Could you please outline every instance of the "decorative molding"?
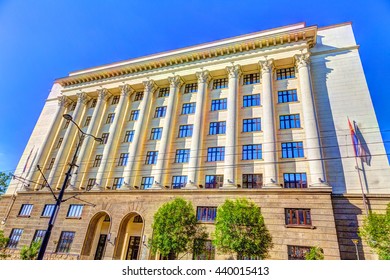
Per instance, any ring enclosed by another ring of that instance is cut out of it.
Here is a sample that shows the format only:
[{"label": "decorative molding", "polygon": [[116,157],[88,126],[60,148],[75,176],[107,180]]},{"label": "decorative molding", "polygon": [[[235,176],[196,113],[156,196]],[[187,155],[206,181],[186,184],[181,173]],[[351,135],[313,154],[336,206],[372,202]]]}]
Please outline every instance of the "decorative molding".
[{"label": "decorative molding", "polygon": [[211,80],[211,76],[208,70],[203,70],[200,72],[196,72],[196,76],[198,80],[198,83],[206,83],[206,84]]},{"label": "decorative molding", "polygon": [[84,104],[84,105],[88,103],[89,99],[88,95],[84,92],[80,92],[76,93],[76,94],[78,98],[77,102]]},{"label": "decorative molding", "polygon": [[157,85],[155,84],[154,80],[148,80],[143,82],[144,88],[144,92],[152,92],[156,90],[157,89]]},{"label": "decorative molding", "polygon": [[263,60],[259,61],[259,63],[261,70],[262,73],[271,73],[273,68],[273,64],[274,60],[273,59],[269,59],[265,58],[265,60]]},{"label": "decorative molding", "polygon": [[242,73],[241,68],[241,66],[239,65],[231,65],[233,66],[228,66],[227,65],[226,70],[228,73],[229,79],[238,79]]},{"label": "decorative molding", "polygon": [[180,87],[184,82],[181,78],[180,76],[176,75],[177,76],[168,77],[168,80],[171,88],[175,88],[175,89]]},{"label": "decorative molding", "polygon": [[310,64],[310,54],[308,53],[304,53],[306,54],[300,54],[294,55],[295,62],[298,69],[300,69],[302,67],[308,67]]},{"label": "decorative molding", "polygon": [[66,108],[71,104],[71,100],[67,97],[63,95],[62,95],[58,97],[58,104],[60,107],[64,107]]},{"label": "decorative molding", "polygon": [[111,95],[107,89],[106,88],[102,88],[97,90],[98,94],[98,99],[100,99],[106,101],[111,97]]},{"label": "decorative molding", "polygon": [[134,91],[133,87],[132,89],[130,85],[126,84],[123,85],[120,85],[119,87],[121,91],[121,96],[127,96],[131,95]]}]

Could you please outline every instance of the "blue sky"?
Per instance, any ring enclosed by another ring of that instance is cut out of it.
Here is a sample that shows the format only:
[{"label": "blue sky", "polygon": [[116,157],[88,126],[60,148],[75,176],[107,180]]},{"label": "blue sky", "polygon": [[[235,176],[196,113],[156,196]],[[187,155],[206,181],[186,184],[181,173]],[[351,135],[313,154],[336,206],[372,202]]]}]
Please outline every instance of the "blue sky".
[{"label": "blue sky", "polygon": [[[12,172],[16,166],[42,109],[53,82],[57,78],[67,76],[69,72],[99,65],[229,37],[300,22],[305,22],[309,25],[325,26],[350,21],[352,22],[357,43],[361,45],[360,53],[368,84],[384,141],[390,142],[390,116],[388,107],[390,103],[390,88],[387,83],[389,79],[390,51],[390,0],[356,1],[295,1],[287,0],[271,1],[265,0],[217,1],[213,0],[203,1],[153,1],[143,0],[121,1],[25,0],[0,1],[0,130],[3,134],[0,138],[0,171]],[[388,154],[390,150],[390,144],[386,143]]]}]

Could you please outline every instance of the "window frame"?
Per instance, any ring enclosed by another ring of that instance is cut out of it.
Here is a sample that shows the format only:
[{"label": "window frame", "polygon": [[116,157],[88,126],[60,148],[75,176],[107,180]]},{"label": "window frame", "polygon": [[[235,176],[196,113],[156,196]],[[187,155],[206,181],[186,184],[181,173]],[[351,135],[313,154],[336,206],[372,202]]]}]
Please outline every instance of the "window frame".
[{"label": "window frame", "polygon": [[67,213],[66,218],[75,219],[81,219],[82,217],[83,210],[84,206],[83,204],[70,204]]},{"label": "window frame", "polygon": [[53,213],[56,205],[54,204],[45,204],[42,211],[41,216],[42,217],[47,218],[51,217],[51,216]]},{"label": "window frame", "polygon": [[140,110],[138,109],[134,110],[133,109],[130,113],[129,121],[134,121],[138,120],[139,116],[139,114]]},{"label": "window frame", "polygon": [[135,132],[135,130],[127,130],[125,133],[123,142],[126,143],[131,143],[133,140]]},{"label": "window frame", "polygon": [[215,162],[224,161],[225,157],[225,147],[223,146],[218,146],[216,147],[209,147],[207,150],[207,162]]},{"label": "window frame", "polygon": [[243,77],[243,85],[249,85],[256,84],[260,83],[260,73],[258,72],[255,72],[253,73],[244,74]]},{"label": "window frame", "polygon": [[189,84],[185,84],[184,94],[185,92],[185,94],[189,93],[193,93],[198,91],[198,83],[187,83]]},{"label": "window frame", "polygon": [[217,99],[212,99],[211,102],[211,106],[210,111],[216,111],[227,110],[227,98],[221,98]]},{"label": "window frame", "polygon": [[219,207],[213,206],[197,206],[196,214],[196,218],[198,223],[215,223],[215,221],[217,214],[217,208]]},{"label": "window frame", "polygon": [[260,118],[255,118],[243,119],[242,128],[242,132],[260,132],[262,131],[261,118],[259,117]]},{"label": "window frame", "polygon": [[276,69],[276,80],[283,80],[287,79],[296,78],[296,72],[295,67],[287,67],[285,68],[280,68]]},{"label": "window frame", "polygon": [[55,252],[58,253],[62,253],[67,254],[70,252],[73,241],[74,241],[75,233],[74,231],[62,231],[59,238]]},{"label": "window frame", "polygon": [[190,102],[186,103],[183,103],[181,113],[183,115],[187,115],[194,114],[196,110],[196,102]]},{"label": "window frame", "polygon": [[297,90],[295,89],[289,89],[291,90],[286,90],[278,91],[278,102],[276,103],[280,104],[285,103],[296,102],[298,101],[298,97]]},{"label": "window frame", "polygon": [[166,116],[167,106],[159,106],[157,107],[156,107],[155,111],[154,118],[164,118]]},{"label": "window frame", "polygon": [[[263,187],[263,174],[258,173],[256,174],[242,174],[242,188],[247,189],[259,189]],[[260,182],[258,182],[258,178],[261,178]]]},{"label": "window frame", "polygon": [[215,135],[222,134],[226,134],[226,121],[218,121],[214,122],[210,122],[209,127],[209,135]]},{"label": "window frame", "polygon": [[286,226],[295,227],[312,227],[312,224],[311,209],[305,208],[285,208],[285,224]]},{"label": "window frame", "polygon": [[158,155],[158,151],[147,151],[145,162],[145,165],[155,165],[157,163]]},{"label": "window frame", "polygon": [[189,162],[190,154],[190,149],[176,149],[175,158],[175,163],[187,163]]},{"label": "window frame", "polygon": [[[283,183],[284,188],[306,188],[308,187],[307,180],[307,174],[304,172],[298,173],[300,172],[296,172],[294,173],[283,173],[283,177],[284,185]],[[288,178],[288,180],[285,179]]]},{"label": "window frame", "polygon": [[[144,190],[149,189],[153,186],[154,178],[153,176],[145,176],[147,177],[142,177],[141,182],[141,189]],[[151,180],[150,181],[152,182],[145,182],[147,181]],[[145,186],[148,186],[146,189]]]},{"label": "window frame", "polygon": [[[172,176],[172,181],[171,188],[174,189],[179,189],[183,188],[187,184],[188,176],[186,175],[175,175],[177,176]],[[179,180],[174,180],[177,179]]]},{"label": "window frame", "polygon": [[163,127],[156,127],[151,129],[151,132],[149,140],[161,140],[162,135]]},{"label": "window frame", "polygon": [[22,234],[23,234],[24,230],[23,228],[13,228],[11,231],[8,242],[6,247],[9,249],[17,249],[17,247],[21,238]]},{"label": "window frame", "polygon": [[227,77],[223,77],[225,78],[221,78],[215,79],[213,81],[213,85],[212,89],[214,90],[217,89],[221,89],[228,88],[228,82],[229,82]]},{"label": "window frame", "polygon": [[[217,189],[223,186],[224,176],[225,175],[220,174],[217,174],[213,175],[205,175],[205,189]],[[214,179],[211,178],[214,177]]]},{"label": "window frame", "polygon": [[18,217],[31,217],[31,213],[33,209],[34,204],[25,203],[27,204],[22,204],[18,214]]},{"label": "window frame", "polygon": [[168,97],[169,96],[170,88],[171,87],[163,87],[165,88],[161,88],[159,89],[158,98],[164,97]]},{"label": "window frame", "polygon": [[117,166],[126,166],[128,161],[129,155],[129,153],[121,153],[119,157]]},{"label": "window frame", "polygon": [[291,114],[283,115],[279,115],[279,127],[281,130],[297,128],[301,128],[300,114],[299,113],[297,114]]},{"label": "window frame", "polygon": [[281,145],[281,149],[282,157],[283,159],[288,158],[304,158],[304,152],[303,141],[294,141],[290,142],[282,142]]},{"label": "window frame", "polygon": [[178,138],[185,138],[192,137],[193,133],[193,124],[187,124],[183,125],[180,125],[179,128]]},{"label": "window frame", "polygon": [[250,144],[248,145],[242,145],[242,160],[259,160],[263,159],[262,156],[262,144]]},{"label": "window frame", "polygon": [[243,95],[243,108],[247,108],[252,107],[261,106],[261,100],[259,92],[258,94],[253,94]]}]

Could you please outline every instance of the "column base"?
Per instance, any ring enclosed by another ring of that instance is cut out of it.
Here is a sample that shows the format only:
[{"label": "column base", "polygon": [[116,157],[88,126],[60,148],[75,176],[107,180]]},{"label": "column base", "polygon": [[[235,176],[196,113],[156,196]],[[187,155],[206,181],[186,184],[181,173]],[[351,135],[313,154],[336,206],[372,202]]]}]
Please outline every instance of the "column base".
[{"label": "column base", "polygon": [[181,189],[187,190],[191,190],[198,189],[197,185],[194,183],[187,183],[184,188]]},{"label": "column base", "polygon": [[265,188],[281,188],[283,187],[279,184],[275,183],[270,183],[266,184],[262,187]]},{"label": "column base", "polygon": [[126,184],[122,184],[119,188],[116,189],[119,191],[127,191],[132,189],[130,185]]},{"label": "column base", "polygon": [[154,183],[150,189],[156,189],[154,190],[161,189],[162,189],[162,185],[159,183]]},{"label": "column base", "polygon": [[218,188],[221,189],[237,189],[237,185],[236,185],[232,183],[224,183],[222,187]]}]

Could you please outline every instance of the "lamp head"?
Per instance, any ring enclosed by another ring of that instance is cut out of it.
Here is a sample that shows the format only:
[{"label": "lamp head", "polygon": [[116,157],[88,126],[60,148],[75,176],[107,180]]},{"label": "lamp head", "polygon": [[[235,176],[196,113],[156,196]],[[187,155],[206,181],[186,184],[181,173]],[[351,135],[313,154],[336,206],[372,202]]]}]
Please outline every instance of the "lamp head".
[{"label": "lamp head", "polygon": [[69,114],[64,114],[63,116],[66,120],[71,121],[73,119],[71,115]]},{"label": "lamp head", "polygon": [[95,137],[95,139],[94,137],[95,141],[100,142],[98,143],[103,143],[103,140],[104,139],[100,138]]}]

